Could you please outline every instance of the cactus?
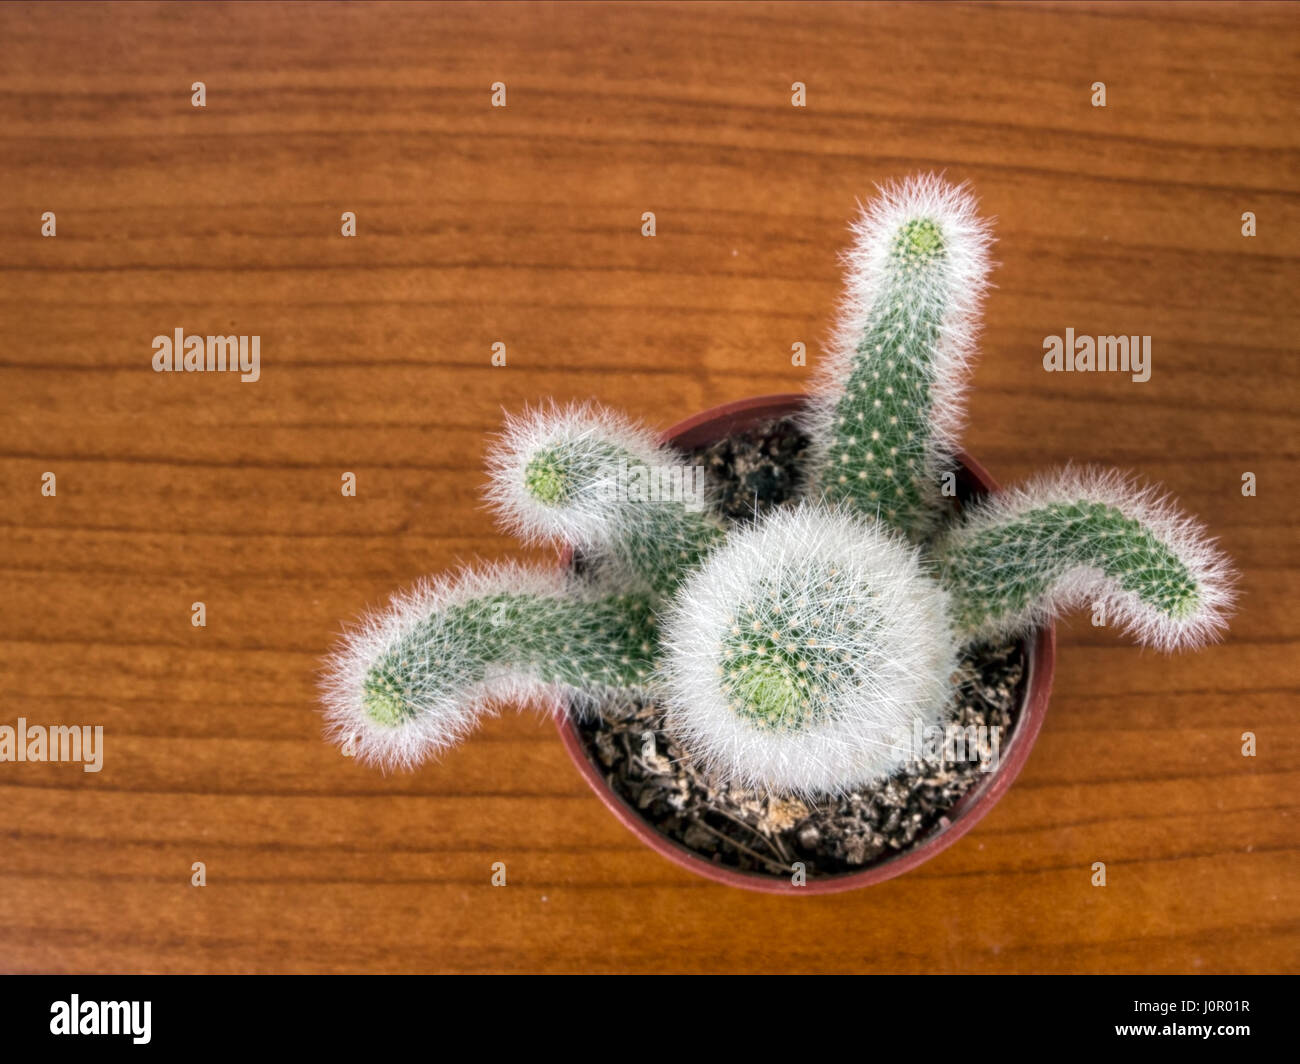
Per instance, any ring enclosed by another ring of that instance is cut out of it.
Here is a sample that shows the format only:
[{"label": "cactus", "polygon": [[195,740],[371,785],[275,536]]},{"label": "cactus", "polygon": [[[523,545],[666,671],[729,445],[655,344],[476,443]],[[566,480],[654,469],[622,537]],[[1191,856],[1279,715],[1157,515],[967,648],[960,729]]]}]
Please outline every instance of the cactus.
[{"label": "cactus", "polygon": [[942,578],[953,594],[956,624],[967,638],[986,638],[1026,631],[1075,606],[1098,603],[1139,641],[1163,649],[1200,645],[1216,637],[1226,624],[1225,613],[1230,597],[1227,561],[1198,527],[1151,487],[1142,488],[1113,472],[1068,470],[1041,477],[1018,489],[985,498],[942,535],[934,547]]},{"label": "cactus", "polygon": [[576,584],[555,570],[508,565],[468,571],[447,580],[423,582],[359,625],[330,662],[326,691],[327,719],[332,738],[349,746],[359,759],[389,767],[408,767],[459,741],[493,705],[527,701],[550,703],[562,699],[575,706],[603,704],[644,690],[652,668],[657,624],[646,595],[621,591],[607,592]]},{"label": "cactus", "polygon": [[804,796],[843,791],[889,774],[909,759],[914,726],[940,723],[949,700],[957,650],[944,593],[913,550],[877,522],[819,505],[806,504],[732,535],[686,582],[663,619],[665,722],[688,750],[724,778]]},{"label": "cactus", "polygon": [[965,380],[972,355],[979,307],[987,285],[989,228],[977,215],[972,194],[927,176],[885,188],[855,227],[856,240],[849,256],[849,285],[833,350],[817,380],[805,423],[813,448],[812,471],[820,489],[831,500],[844,501],[917,539],[924,538],[941,516],[945,501],[939,492],[943,474],[951,470],[961,421]]},{"label": "cactus", "polygon": [[915,729],[945,721],[957,653],[974,640],[1027,633],[1072,606],[1098,600],[1141,641],[1168,651],[1219,637],[1234,596],[1232,569],[1198,525],[1160,496],[1116,474],[1065,470],[958,511],[940,488],[952,470],[978,310],[987,283],[989,234],[968,191],[925,176],[888,188],[857,224],[841,331],[803,419],[811,442],[804,501],[748,525],[726,528],[693,471],[645,429],[593,404],[547,406],[511,419],[490,453],[488,498],[502,524],[526,541],[572,545],[583,553],[585,576],[506,566],[421,585],[351,632],[331,663],[325,691],[331,735],[384,765],[410,765],[464,737],[485,710],[520,698],[582,709],[637,698],[654,698],[688,751],[721,779],[799,796],[841,793],[887,777],[908,758]]},{"label": "cactus", "polygon": [[659,596],[672,592],[685,572],[700,562],[723,534],[723,526],[712,510],[711,489],[701,469],[688,467],[672,451],[658,445],[651,434],[615,413],[590,403],[559,407],[552,404],[510,419],[488,456],[490,483],[488,498],[503,525],[527,542],[554,542],[575,546],[593,558],[612,557],[628,575]]}]

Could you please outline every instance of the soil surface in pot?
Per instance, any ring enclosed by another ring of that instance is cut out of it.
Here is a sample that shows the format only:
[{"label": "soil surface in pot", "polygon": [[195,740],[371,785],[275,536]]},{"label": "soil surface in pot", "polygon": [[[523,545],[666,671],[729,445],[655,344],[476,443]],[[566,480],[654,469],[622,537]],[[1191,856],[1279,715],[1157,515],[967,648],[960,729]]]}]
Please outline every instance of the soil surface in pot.
[{"label": "soil surface in pot", "polygon": [[[919,761],[882,783],[817,803],[771,796],[721,784],[701,773],[689,756],[664,730],[661,711],[655,704],[639,704],[619,713],[578,721],[578,731],[587,753],[615,791],[655,829],[709,861],[743,872],[788,877],[795,862],[802,862],[809,877],[860,871],[904,851],[947,822],[952,807],[987,776],[988,762],[962,757]],[[689,454],[708,469],[721,490],[722,511],[733,521],[745,520],[796,499],[800,459],[807,442],[791,421],[781,420]],[[997,728],[1003,753],[1013,730],[1023,696],[1027,654],[1021,642],[973,647],[960,663],[954,726]]]}]

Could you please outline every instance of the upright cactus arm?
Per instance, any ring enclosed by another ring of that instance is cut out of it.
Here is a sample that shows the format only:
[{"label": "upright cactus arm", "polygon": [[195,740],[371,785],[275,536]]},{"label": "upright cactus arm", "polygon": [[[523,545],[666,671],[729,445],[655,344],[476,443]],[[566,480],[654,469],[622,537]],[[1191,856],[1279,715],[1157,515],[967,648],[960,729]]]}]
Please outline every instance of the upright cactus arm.
[{"label": "upright cactus arm", "polygon": [[1108,624],[1112,618],[1142,643],[1166,650],[1202,645],[1221,636],[1234,598],[1234,575],[1227,560],[1194,520],[1180,512],[1168,499],[1113,472],[1067,470],[1037,478],[1024,487],[984,498],[938,539],[934,547],[941,579],[953,595],[955,621],[965,637],[976,639],[1022,633],[1074,607],[1102,605]]},{"label": "upright cactus arm", "polygon": [[652,433],[593,403],[562,407],[551,405],[510,418],[488,457],[491,482],[486,496],[505,527],[528,542],[549,541],[571,544],[589,554],[612,556],[634,579],[662,597],[671,593],[687,570],[696,565],[723,536],[703,468],[688,465],[674,452],[657,444]]},{"label": "upright cactus arm", "polygon": [[581,706],[640,693],[653,671],[657,632],[649,600],[644,594],[606,592],[569,583],[559,571],[502,564],[483,571],[468,570],[451,579],[422,583],[349,631],[329,661],[324,686],[328,734],[360,759],[390,767],[409,767],[460,741],[473,728],[484,711],[496,705],[558,698]]},{"label": "upright cactus arm", "polygon": [[978,216],[973,195],[932,175],[909,178],[900,185],[885,187],[854,225],[855,243],[847,258],[847,289],[832,353],[816,378],[806,426],[812,441],[810,477],[831,501],[843,501],[918,540],[925,538],[943,510],[942,476],[951,469],[964,415],[964,391],[989,267],[990,225]]}]

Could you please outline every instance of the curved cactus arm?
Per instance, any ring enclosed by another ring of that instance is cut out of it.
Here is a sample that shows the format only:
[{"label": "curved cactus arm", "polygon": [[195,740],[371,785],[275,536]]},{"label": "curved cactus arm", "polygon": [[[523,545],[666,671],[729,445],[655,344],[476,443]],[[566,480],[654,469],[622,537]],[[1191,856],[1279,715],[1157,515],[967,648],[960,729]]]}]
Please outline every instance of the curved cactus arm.
[{"label": "curved cactus arm", "polygon": [[688,465],[670,449],[658,445],[649,431],[612,412],[590,403],[561,407],[549,405],[507,419],[505,429],[489,453],[490,485],[486,497],[506,528],[527,541],[554,541],[571,544],[589,554],[611,556],[657,595],[670,594],[688,569],[697,564],[723,535],[723,525],[715,514],[710,487],[702,467]]},{"label": "curved cactus arm", "polygon": [[941,723],[950,701],[957,652],[944,591],[904,540],[878,523],[841,509],[808,504],[774,512],[757,526],[737,531],[688,579],[664,615],[661,671],[666,723],[695,758],[719,776],[753,788],[811,796],[841,792],[889,776],[913,756],[915,731]]},{"label": "curved cactus arm", "polygon": [[931,175],[910,178],[898,186],[885,186],[854,225],[855,242],[847,257],[847,288],[832,352],[817,375],[806,425],[812,441],[810,476],[831,501],[843,501],[920,541],[927,535],[944,509],[943,475],[951,470],[964,415],[964,393],[989,267],[990,229],[977,214],[974,196],[963,186],[952,186]]},{"label": "curved cactus arm", "polygon": [[1102,605],[1108,622],[1112,617],[1139,642],[1165,650],[1202,645],[1221,636],[1234,598],[1234,574],[1227,560],[1195,520],[1181,513],[1166,497],[1115,472],[1066,470],[1040,477],[1018,489],[989,496],[969,509],[957,524],[940,536],[934,547],[941,578],[953,595],[956,622],[965,636],[974,639],[1022,633],[1080,605]]},{"label": "curved cactus arm", "polygon": [[362,760],[388,767],[409,767],[460,741],[491,707],[509,703],[558,701],[582,707],[639,694],[653,671],[656,624],[646,595],[607,593],[570,583],[557,571],[502,564],[482,571],[467,570],[452,578],[423,582],[347,632],[328,664],[323,687],[329,736]]}]

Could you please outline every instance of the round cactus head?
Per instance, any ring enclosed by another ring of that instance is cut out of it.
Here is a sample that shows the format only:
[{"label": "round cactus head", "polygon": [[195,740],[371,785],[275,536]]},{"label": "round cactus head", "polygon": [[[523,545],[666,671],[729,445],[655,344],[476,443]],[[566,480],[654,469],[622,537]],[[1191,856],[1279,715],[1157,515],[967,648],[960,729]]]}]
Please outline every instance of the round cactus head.
[{"label": "round cactus head", "polygon": [[758,526],[735,533],[687,580],[664,621],[666,720],[692,753],[722,777],[759,789],[809,795],[841,792],[890,775],[909,758],[915,729],[942,722],[957,656],[944,591],[922,566],[915,551],[877,523],[823,506],[808,505],[774,514]]}]

